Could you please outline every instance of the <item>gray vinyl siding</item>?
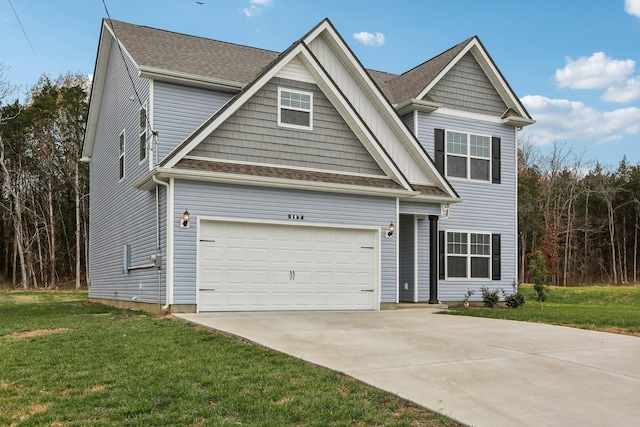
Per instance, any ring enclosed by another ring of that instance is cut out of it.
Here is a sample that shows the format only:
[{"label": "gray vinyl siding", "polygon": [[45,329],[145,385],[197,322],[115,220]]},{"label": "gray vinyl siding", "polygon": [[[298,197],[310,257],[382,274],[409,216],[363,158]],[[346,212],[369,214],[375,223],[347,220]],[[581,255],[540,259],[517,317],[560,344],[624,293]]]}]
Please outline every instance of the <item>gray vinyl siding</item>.
[{"label": "gray vinyl siding", "polygon": [[480,66],[471,53],[467,53],[429,92],[430,96],[445,107],[463,111],[492,115],[501,117],[508,108]]},{"label": "gray vinyl siding", "polygon": [[486,121],[467,119],[434,113],[419,113],[419,129],[420,141],[430,155],[434,156],[434,127],[501,137],[501,184],[494,184],[487,182],[474,182],[450,178],[451,183],[461,197],[463,202],[452,205],[449,218],[439,220],[439,230],[455,230],[497,233],[501,234],[501,281],[449,280],[440,280],[439,297],[440,301],[461,301],[468,289],[475,290],[474,300],[481,300],[480,287],[484,285],[490,288],[501,288],[509,292],[516,277],[516,211],[517,207],[516,178],[516,137],[514,128]]},{"label": "gray vinyl siding", "polygon": [[[400,302],[413,302],[414,298],[415,274],[415,240],[414,219],[414,215],[400,215],[398,231],[399,247],[399,298]],[[409,288],[405,290],[404,285],[406,282]]]},{"label": "gray vinyl siding", "polygon": [[414,113],[412,112],[401,117],[402,120],[407,127],[411,132],[415,134],[414,125],[415,127],[414,118]]},{"label": "gray vinyl siding", "polygon": [[[196,281],[197,217],[225,218],[231,220],[241,220],[288,221],[288,215],[293,213],[304,215],[303,223],[313,223],[377,227],[381,228],[380,262],[381,302],[396,302],[396,238],[387,238],[383,235],[389,223],[395,220],[396,210],[395,199],[389,198],[349,195],[334,193],[330,194],[307,191],[215,184],[193,181],[175,180],[174,237],[174,304],[196,304]],[[187,229],[179,228],[178,221],[186,206],[191,215],[191,227]]]},{"label": "gray vinyl siding", "polygon": [[[380,168],[341,116],[319,88],[314,84],[279,78],[274,78],[259,91],[196,148],[189,155],[234,161],[263,163],[356,173],[384,175]],[[313,130],[301,130],[278,126],[277,122],[278,96],[278,87],[296,89],[313,93]]]},{"label": "gray vinyl siding", "polygon": [[[109,59],[93,154],[90,165],[90,218],[89,243],[90,297],[132,301],[134,297],[141,302],[159,302],[159,279],[157,269],[145,269],[123,272],[123,249],[125,244],[131,245],[131,265],[135,267],[151,263],[149,257],[156,249],[156,210],[155,193],[136,190],[131,185],[148,171],[148,163],[139,161],[139,105],[118,49],[112,48]],[[125,130],[125,176],[123,180],[119,180],[119,135]],[[132,75],[138,93],[145,104],[149,98],[149,80]],[[133,64],[129,63],[129,69],[134,69]],[[160,288],[165,287],[161,279]]]},{"label": "gray vinyl siding", "polygon": [[225,104],[234,95],[205,89],[184,86],[158,81],[154,81],[153,88],[153,120],[154,128],[158,133],[160,161]]}]

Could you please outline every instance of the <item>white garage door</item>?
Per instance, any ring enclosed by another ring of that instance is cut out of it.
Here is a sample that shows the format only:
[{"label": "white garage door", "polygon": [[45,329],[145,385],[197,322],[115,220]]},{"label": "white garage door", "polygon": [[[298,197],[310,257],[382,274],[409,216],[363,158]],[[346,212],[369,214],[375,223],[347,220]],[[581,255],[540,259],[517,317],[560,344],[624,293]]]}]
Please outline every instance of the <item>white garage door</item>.
[{"label": "white garage door", "polygon": [[200,226],[198,290],[198,311],[314,310],[375,309],[377,300],[376,284],[378,275],[377,232],[371,230],[211,221],[203,221]]}]

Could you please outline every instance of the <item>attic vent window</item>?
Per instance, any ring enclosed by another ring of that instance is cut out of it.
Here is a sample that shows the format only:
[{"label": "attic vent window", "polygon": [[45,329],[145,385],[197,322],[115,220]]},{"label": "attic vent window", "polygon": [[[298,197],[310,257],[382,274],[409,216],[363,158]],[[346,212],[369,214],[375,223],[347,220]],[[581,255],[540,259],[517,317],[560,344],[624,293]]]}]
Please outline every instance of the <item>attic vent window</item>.
[{"label": "attic vent window", "polygon": [[304,92],[278,88],[278,126],[309,130],[312,130],[313,116],[313,112],[312,108],[313,102],[313,94],[308,92]]}]

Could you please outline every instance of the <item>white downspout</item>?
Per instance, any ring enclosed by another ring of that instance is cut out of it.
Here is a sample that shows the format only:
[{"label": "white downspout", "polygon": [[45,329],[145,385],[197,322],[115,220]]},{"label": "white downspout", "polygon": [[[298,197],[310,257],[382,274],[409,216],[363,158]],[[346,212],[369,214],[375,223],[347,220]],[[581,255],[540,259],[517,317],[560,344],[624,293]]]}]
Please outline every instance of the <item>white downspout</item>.
[{"label": "white downspout", "polygon": [[[157,185],[156,186],[156,220],[157,234],[156,232],[157,243],[156,247],[158,252],[160,251],[160,232],[159,197],[159,190]],[[157,184],[165,186],[168,199],[169,193],[169,189],[170,185],[167,183],[158,179],[155,175],[152,175],[152,180]],[[167,277],[166,292],[166,304],[160,308],[162,310],[167,310],[169,307],[169,277]],[[159,270],[159,291],[161,286],[161,270]],[[168,254],[165,254],[165,263],[169,262],[168,258]],[[171,213],[167,212],[167,216]]]}]

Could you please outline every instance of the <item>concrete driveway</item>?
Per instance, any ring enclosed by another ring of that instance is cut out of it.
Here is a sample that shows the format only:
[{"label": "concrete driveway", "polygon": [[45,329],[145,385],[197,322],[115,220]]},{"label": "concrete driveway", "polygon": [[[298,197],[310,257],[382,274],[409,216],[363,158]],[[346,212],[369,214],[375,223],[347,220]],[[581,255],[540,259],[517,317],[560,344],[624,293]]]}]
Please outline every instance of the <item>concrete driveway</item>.
[{"label": "concrete driveway", "polygon": [[341,372],[473,426],[640,426],[640,338],[547,325],[459,316],[435,315],[431,309],[407,309],[392,311],[366,312],[289,312],[182,314],[176,316],[207,327],[229,333],[316,364]]}]

